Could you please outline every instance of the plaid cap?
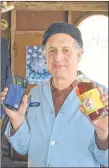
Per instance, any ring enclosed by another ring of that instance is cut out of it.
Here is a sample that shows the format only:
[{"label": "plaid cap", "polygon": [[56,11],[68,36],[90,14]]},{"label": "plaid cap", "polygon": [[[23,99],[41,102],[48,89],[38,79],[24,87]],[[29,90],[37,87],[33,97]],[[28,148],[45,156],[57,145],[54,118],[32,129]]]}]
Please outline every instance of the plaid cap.
[{"label": "plaid cap", "polygon": [[83,48],[83,42],[80,30],[74,25],[70,24],[66,22],[56,22],[58,23],[54,23],[48,27],[43,36],[42,45],[43,46],[45,46],[46,42],[47,42],[48,38],[55,34],[60,33],[64,33],[69,35],[73,37],[78,43],[81,48]]}]

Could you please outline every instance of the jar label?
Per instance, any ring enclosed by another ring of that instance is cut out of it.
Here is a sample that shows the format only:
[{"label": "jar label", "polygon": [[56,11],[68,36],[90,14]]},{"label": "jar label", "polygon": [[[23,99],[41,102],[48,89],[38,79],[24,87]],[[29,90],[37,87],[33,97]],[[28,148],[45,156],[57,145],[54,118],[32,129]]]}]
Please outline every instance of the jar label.
[{"label": "jar label", "polygon": [[90,89],[92,90],[88,91],[81,95],[79,97],[80,100],[85,109],[86,114],[88,115],[94,112],[95,111],[97,111],[99,109],[104,107],[104,106],[101,100],[100,99],[100,94],[98,90],[96,89],[98,88],[93,88],[95,89]]}]

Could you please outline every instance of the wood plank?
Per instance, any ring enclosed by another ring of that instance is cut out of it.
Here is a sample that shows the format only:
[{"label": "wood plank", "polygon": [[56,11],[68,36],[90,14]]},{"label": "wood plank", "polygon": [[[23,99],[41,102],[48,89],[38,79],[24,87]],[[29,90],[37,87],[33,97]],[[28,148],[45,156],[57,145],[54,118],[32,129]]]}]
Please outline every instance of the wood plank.
[{"label": "wood plank", "polygon": [[16,10],[24,10],[43,11],[43,10],[48,11],[61,11],[59,10],[66,11],[70,11],[68,10],[73,11],[108,11],[108,2],[98,1],[94,2],[96,1],[84,1],[80,2],[74,1],[76,2],[13,2]]},{"label": "wood plank", "polygon": [[68,11],[68,23],[72,24],[72,11]]},{"label": "wood plank", "polygon": [[14,76],[14,62],[15,48],[15,39],[16,25],[16,10],[12,10],[11,13],[11,66],[12,76]]},{"label": "wood plank", "polygon": [[[16,33],[15,35],[16,51],[17,49],[14,60],[15,74],[17,74],[17,75],[25,78],[26,76],[26,46],[41,46],[42,40],[43,35],[38,33],[34,34],[29,33],[19,34]],[[28,94],[31,88],[35,86],[36,85],[30,84],[28,84],[28,86],[26,90],[26,94]]]},{"label": "wood plank", "polygon": [[24,11],[19,10],[17,11],[16,12],[16,16],[17,18],[16,23],[16,27],[19,32],[19,30],[22,31],[45,31],[45,30],[51,23],[55,22],[64,21],[64,22],[68,21],[68,12],[66,11],[27,11],[29,10]]},{"label": "wood plank", "polygon": [[16,34],[20,35],[27,34],[44,34],[44,31],[16,31]]}]

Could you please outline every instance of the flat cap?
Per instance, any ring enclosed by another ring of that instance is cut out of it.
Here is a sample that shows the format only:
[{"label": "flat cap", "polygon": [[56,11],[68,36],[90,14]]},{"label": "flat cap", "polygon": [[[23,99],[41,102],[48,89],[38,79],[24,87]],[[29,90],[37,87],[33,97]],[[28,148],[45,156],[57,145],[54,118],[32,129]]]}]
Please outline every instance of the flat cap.
[{"label": "flat cap", "polygon": [[45,46],[46,42],[47,42],[48,38],[55,34],[60,33],[64,33],[69,35],[73,37],[78,43],[81,48],[83,48],[83,42],[80,30],[74,25],[70,24],[66,22],[56,22],[58,23],[54,23],[48,27],[43,36],[42,45],[43,46]]}]

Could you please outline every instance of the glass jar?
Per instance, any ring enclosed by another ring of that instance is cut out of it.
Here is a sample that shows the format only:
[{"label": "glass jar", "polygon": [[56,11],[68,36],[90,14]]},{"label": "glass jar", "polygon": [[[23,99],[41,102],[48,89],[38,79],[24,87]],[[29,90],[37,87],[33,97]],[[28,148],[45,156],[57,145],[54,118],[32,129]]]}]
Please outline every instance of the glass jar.
[{"label": "glass jar", "polygon": [[77,78],[77,83],[78,83],[76,87],[76,91],[79,98],[83,106],[84,106],[85,112],[88,116],[91,121],[93,121],[102,117],[106,115],[107,113],[106,109],[105,108],[105,107],[100,99],[100,94],[98,90],[95,85],[91,80],[85,79],[83,75],[79,75]]}]

